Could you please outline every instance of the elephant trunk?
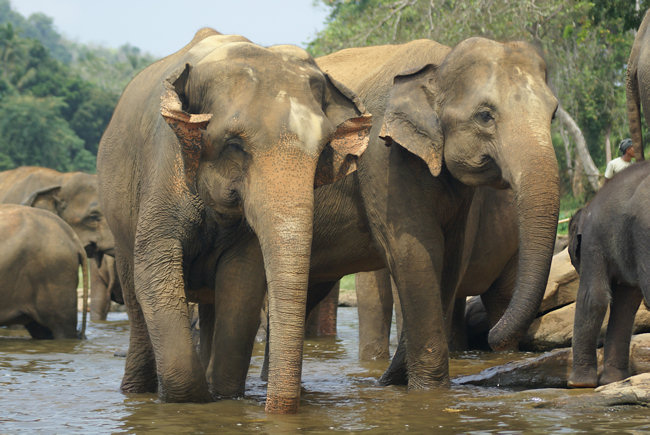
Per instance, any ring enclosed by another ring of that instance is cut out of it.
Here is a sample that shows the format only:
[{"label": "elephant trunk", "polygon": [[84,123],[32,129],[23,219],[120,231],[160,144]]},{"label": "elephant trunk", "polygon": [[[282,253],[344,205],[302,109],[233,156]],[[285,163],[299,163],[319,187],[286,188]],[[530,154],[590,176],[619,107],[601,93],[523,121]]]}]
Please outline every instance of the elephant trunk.
[{"label": "elephant trunk", "polygon": [[313,183],[316,161],[306,156],[302,158],[288,158],[282,162],[278,162],[266,176],[260,175],[262,180],[276,179],[283,182],[269,183],[256,190],[245,203],[247,218],[259,239],[264,260],[267,282],[269,310],[269,369],[266,408],[267,413],[296,413],[299,405],[306,303],[313,225]]},{"label": "elephant trunk", "polygon": [[516,196],[516,205],[518,213],[519,243],[519,258],[515,291],[508,307],[498,323],[491,329],[488,339],[490,346],[495,350],[516,349],[519,341],[535,318],[544,295],[552,258],[555,241],[559,208],[559,181],[557,165],[549,133],[545,133],[544,138],[533,146],[520,146],[519,149],[537,150],[534,156],[517,154],[512,156],[518,160],[507,167],[519,168],[513,173],[520,175],[508,177]]}]

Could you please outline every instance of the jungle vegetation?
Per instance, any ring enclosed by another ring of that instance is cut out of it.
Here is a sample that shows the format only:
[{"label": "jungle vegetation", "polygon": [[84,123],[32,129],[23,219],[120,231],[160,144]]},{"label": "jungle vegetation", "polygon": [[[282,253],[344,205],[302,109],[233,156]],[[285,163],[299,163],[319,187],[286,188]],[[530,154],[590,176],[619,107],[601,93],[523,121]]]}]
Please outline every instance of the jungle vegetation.
[{"label": "jungle vegetation", "polygon": [[[554,145],[560,166],[564,215],[568,214],[597,191],[607,161],[617,155],[618,142],[629,135],[625,104],[625,79],[626,65],[634,36],[650,0],[542,0],[312,0],[330,10],[324,29],[306,46],[313,56],[320,56],[346,47],[405,42],[419,38],[431,38],[450,47],[469,36],[484,36],[499,40],[526,40],[538,47],[547,59],[549,83],[561,103],[552,128]],[[13,11],[8,0],[0,0],[0,170],[28,164],[40,165],[62,170],[83,170],[93,172],[98,142],[121,91],[133,75],[156,59],[129,45],[114,49],[80,44],[67,40],[56,31],[51,18],[39,13],[26,18]]]}]

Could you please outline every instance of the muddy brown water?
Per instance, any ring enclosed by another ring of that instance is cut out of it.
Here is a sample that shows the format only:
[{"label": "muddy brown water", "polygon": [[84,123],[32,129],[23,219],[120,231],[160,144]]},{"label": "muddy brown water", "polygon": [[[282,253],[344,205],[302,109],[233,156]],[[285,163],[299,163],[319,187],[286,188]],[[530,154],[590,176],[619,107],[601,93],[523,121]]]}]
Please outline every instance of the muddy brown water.
[{"label": "muddy brown water", "polygon": [[[256,344],[244,400],[226,400],[205,404],[164,404],[153,394],[125,395],[118,391],[125,359],[113,356],[115,352],[125,350],[128,342],[128,322],[124,313],[110,313],[107,322],[89,322],[86,341],[37,341],[29,339],[25,332],[0,328],[0,433],[85,433],[120,433],[193,434],[222,432],[231,433],[245,432],[279,434],[307,431],[311,432],[428,433],[589,433],[611,431],[618,433],[641,433],[650,431],[650,409],[639,406],[623,406],[593,409],[577,407],[566,409],[553,405],[553,400],[570,398],[578,402],[587,391],[556,389],[520,391],[468,386],[454,386],[450,389],[424,392],[407,392],[404,387],[380,387],[375,382],[386,366],[385,362],[359,363],[357,351],[357,316],[355,308],[339,308],[338,338],[308,340],[305,345],[302,400],[299,414],[287,416],[266,415],[264,411],[265,384],[258,378],[263,356],[263,344]],[[485,368],[530,355],[522,353],[497,354],[484,352],[467,352],[453,355],[451,362],[451,376],[476,373]]]}]

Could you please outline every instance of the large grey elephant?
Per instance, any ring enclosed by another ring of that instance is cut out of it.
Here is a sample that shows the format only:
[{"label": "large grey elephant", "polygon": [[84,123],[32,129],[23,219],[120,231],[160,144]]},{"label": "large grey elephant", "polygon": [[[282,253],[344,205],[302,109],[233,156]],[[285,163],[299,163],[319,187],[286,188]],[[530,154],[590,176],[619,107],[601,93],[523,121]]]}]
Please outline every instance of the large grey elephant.
[{"label": "large grey elephant", "polygon": [[[222,35],[211,29],[201,29],[186,47],[141,71],[126,88],[100,143],[97,163],[101,203],[116,239],[116,260],[131,325],[130,342],[121,389],[126,392],[157,392],[164,401],[206,401],[212,396],[228,396],[231,379],[215,377],[215,362],[209,361],[206,373],[193,349],[186,300],[210,301],[220,339],[250,359],[266,282],[268,286],[270,321],[272,326],[270,368],[266,406],[267,412],[296,412],[299,400],[305,303],[313,225],[314,186],[335,181],[355,168],[357,158],[367,146],[370,119],[352,92],[323,74],[305,51],[293,46],[260,47],[240,36]],[[242,263],[255,262],[255,270],[240,272]],[[242,365],[235,353],[232,364]],[[235,333],[247,338],[235,342]],[[202,323],[208,318],[204,304]]]},{"label": "large grey elephant", "polygon": [[644,149],[641,118],[641,107],[643,111],[647,125],[650,125],[650,10],[647,10],[639,28],[634,41],[628,62],[626,74],[626,85],[627,107],[628,118],[631,137],[634,145],[635,157],[637,161],[644,160]]},{"label": "large grey elephant", "polygon": [[0,204],[0,299],[0,326],[23,324],[34,339],[84,338],[86,322],[86,311],[82,315],[82,325],[77,332],[77,293],[79,265],[83,270],[83,304],[86,309],[88,292],[87,260],[84,248],[76,234],[61,218],[47,211],[20,205]]},{"label": "large grey elephant", "polygon": [[[524,43],[499,43],[482,38],[470,38],[451,49],[430,40],[419,40],[404,44],[348,49],[317,59],[318,66],[357,93],[373,117],[370,144],[360,160],[358,171],[337,183],[316,189],[310,293],[321,293],[346,274],[388,267],[395,281],[402,306],[410,388],[431,388],[449,384],[448,349],[444,320],[453,305],[457,283],[467,263],[460,248],[467,237],[475,237],[478,223],[466,217],[477,186],[488,185],[513,189],[519,235],[517,275],[514,298],[502,317],[490,332],[490,345],[496,349],[512,348],[534,318],[542,299],[553,251],[559,205],[558,170],[550,135],[550,122],[558,103],[546,83],[545,63],[534,48]],[[222,347],[212,353],[226,358],[233,354]],[[245,381],[239,373],[238,383]]]},{"label": "large grey elephant", "polygon": [[[569,225],[569,253],[572,263],[580,276],[575,313],[572,345],[573,351],[573,368],[567,384],[572,387],[593,387],[621,380],[629,376],[629,348],[635,314],[642,299],[650,303],[650,192],[650,162],[639,162],[626,169],[605,185],[586,206],[579,210],[572,218]],[[608,307],[610,311],[604,347],[604,365],[602,373],[598,376],[596,351],[599,332]]]}]

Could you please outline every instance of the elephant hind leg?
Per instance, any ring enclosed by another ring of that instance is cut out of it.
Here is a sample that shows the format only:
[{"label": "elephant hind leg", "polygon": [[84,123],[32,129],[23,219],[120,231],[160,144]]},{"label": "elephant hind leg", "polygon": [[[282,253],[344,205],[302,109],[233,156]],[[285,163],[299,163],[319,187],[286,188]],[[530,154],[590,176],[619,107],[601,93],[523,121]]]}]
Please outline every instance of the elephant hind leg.
[{"label": "elephant hind leg", "polygon": [[594,267],[582,267],[581,278],[577,295],[572,342],[573,362],[572,372],[568,381],[568,387],[589,388],[596,387],[598,382],[597,373],[597,347],[600,330],[610,300],[610,284],[605,272],[604,264],[593,264]]},{"label": "elephant hind leg", "polygon": [[629,364],[629,348],[635,316],[633,314],[637,311],[641,301],[641,293],[637,287],[624,286],[619,284],[614,286],[612,293],[612,301],[610,305],[610,314],[605,341],[604,352],[604,367],[599,379],[599,386],[625,379],[630,375]]}]

